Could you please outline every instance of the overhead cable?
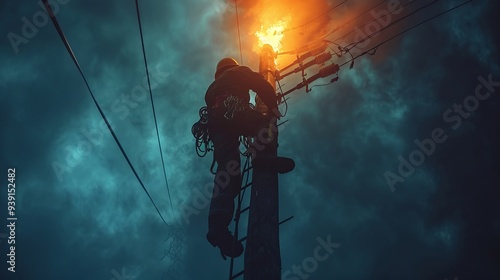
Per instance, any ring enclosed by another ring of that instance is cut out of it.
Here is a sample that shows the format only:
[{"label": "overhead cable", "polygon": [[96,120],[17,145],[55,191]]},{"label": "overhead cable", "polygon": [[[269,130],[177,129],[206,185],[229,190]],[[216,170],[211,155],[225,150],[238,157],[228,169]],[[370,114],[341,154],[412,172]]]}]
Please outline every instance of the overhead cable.
[{"label": "overhead cable", "polygon": [[96,99],[82,70],[77,60],[75,55],[68,42],[60,26],[50,5],[47,0],[42,0],[43,3],[50,17],[53,24],[68,52],[71,57],[84,81],[89,92],[101,116],[105,122],[107,126],[119,148],[133,172],[140,184],[154,206],[160,217],[164,223],[168,226],[168,224],[165,220],[162,215],[142,181],[136,171],[117,137],[109,122]]}]

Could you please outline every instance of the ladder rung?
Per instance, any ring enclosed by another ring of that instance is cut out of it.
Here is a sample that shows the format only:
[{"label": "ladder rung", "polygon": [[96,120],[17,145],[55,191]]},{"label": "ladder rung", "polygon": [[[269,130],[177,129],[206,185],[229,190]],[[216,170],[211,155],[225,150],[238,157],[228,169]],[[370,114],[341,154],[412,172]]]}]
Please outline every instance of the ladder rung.
[{"label": "ladder rung", "polygon": [[243,275],[244,271],[244,270],[241,271],[235,274],[231,277],[231,279],[235,279],[242,275]]},{"label": "ladder rung", "polygon": [[280,225],[292,219],[293,217],[294,219],[294,216],[290,216],[290,217],[280,222],[279,221],[279,225]]},{"label": "ladder rung", "polygon": [[289,120],[288,119],[278,124],[277,126],[280,126],[288,122]]},{"label": "ladder rung", "polygon": [[253,169],[253,166],[252,166],[248,168],[245,168],[242,173],[243,174],[247,172],[252,169]]},{"label": "ladder rung", "polygon": [[247,184],[242,187],[241,190],[243,190],[247,188],[252,185],[252,182],[251,182]]},{"label": "ladder rung", "polygon": [[240,214],[245,212],[249,210],[250,208],[250,206],[249,206],[245,208],[240,211]]}]

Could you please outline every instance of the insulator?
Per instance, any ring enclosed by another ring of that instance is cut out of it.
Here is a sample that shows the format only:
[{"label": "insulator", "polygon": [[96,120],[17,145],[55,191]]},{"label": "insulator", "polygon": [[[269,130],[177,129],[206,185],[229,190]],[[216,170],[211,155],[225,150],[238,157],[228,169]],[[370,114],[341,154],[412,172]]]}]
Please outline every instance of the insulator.
[{"label": "insulator", "polygon": [[331,59],[332,57],[331,53],[329,52],[325,53],[323,53],[315,57],[315,63],[318,64],[322,64],[327,61]]},{"label": "insulator", "polygon": [[340,69],[338,64],[332,64],[328,66],[320,69],[319,72],[320,77],[326,77],[330,75],[332,75],[338,72]]},{"label": "insulator", "polygon": [[327,47],[326,43],[322,42],[321,42],[317,44],[319,45],[318,46],[314,46],[314,48],[304,54],[300,56],[300,60],[303,60],[313,56],[319,55],[325,51]]}]

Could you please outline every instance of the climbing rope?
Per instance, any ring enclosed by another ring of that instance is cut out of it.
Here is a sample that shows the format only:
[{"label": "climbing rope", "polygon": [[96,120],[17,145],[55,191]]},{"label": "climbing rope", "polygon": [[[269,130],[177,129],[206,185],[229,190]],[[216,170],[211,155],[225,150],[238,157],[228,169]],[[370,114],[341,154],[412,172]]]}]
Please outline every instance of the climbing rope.
[{"label": "climbing rope", "polygon": [[193,125],[191,130],[193,135],[195,139],[195,146],[196,152],[199,157],[204,157],[209,151],[213,151],[213,145],[210,140],[208,126],[208,110],[206,106],[200,108],[199,112],[200,120]]}]

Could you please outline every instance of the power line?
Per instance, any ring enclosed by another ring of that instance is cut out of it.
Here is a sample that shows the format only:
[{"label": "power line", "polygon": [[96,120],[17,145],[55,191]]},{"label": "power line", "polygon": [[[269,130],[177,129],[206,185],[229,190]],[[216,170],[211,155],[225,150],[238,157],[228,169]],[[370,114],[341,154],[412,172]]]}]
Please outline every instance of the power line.
[{"label": "power line", "polygon": [[437,18],[438,17],[450,12],[471,2],[472,2],[472,0],[468,0],[468,1],[462,3],[458,5],[448,9],[438,14],[420,22],[417,24],[407,29],[406,29],[399,33],[383,41],[375,46],[364,52],[356,56],[350,60],[345,62],[338,67],[341,67],[354,60],[366,54],[370,54],[370,53],[377,50],[380,46],[392,40],[413,29],[425,23]]},{"label": "power line", "polygon": [[390,27],[413,15],[438,2],[440,0],[435,0],[423,6],[400,18],[392,22],[391,23],[375,32],[372,33],[366,36],[360,40],[356,42],[350,44],[345,48],[351,49],[355,47],[359,44],[379,34]]},{"label": "power line", "polygon": [[45,7],[53,23],[55,28],[59,35],[68,52],[71,57],[84,81],[89,92],[101,116],[105,122],[107,126],[119,148],[140,184],[154,206],[163,222],[168,226],[168,224],[163,217],[161,213],[150,195],[136,171],[129,159],[121,144],[116,135],[109,122],[97,101],[77,60],[75,55],[70,46],[59,24],[51,7],[48,3],[48,0],[42,0]]},{"label": "power line", "polygon": [[[363,42],[367,40],[372,37],[376,36],[390,27],[398,23],[420,11],[439,1],[440,0],[435,0],[431,2],[394,21],[382,28],[377,31],[366,36],[360,40],[349,44],[345,47],[339,45],[334,42],[345,37],[356,30],[353,30],[336,39],[332,41],[325,39],[323,39],[324,42],[334,44],[338,46],[341,52],[349,53],[352,59],[352,54],[350,54],[350,50],[357,46],[358,44]],[[374,6],[369,10],[367,10],[362,13],[349,21],[348,23],[368,12],[372,9],[384,3],[387,0],[383,0]],[[364,27],[371,23],[376,21],[381,18],[375,18],[361,27]],[[407,3],[402,6],[403,8],[407,6],[416,2],[418,0],[414,0]],[[352,68],[355,60],[349,60],[352,62],[350,68]],[[323,38],[327,37],[326,34]],[[343,25],[344,27],[347,23]]]},{"label": "power line", "polygon": [[242,50],[241,43],[240,29],[239,18],[238,13],[237,0],[235,0],[235,6],[236,14],[237,24],[238,38],[239,42],[240,60],[240,64],[243,64]]},{"label": "power line", "polygon": [[[354,60],[364,55],[368,54],[372,55],[376,53],[377,49],[384,44],[419,26],[434,19],[452,11],[473,1],[469,0],[456,6],[446,10],[436,15],[422,21],[379,43],[375,46],[354,57],[347,61],[342,64],[337,66],[337,73],[339,68],[351,62],[351,69],[354,62]],[[326,76],[321,74],[322,70],[321,68],[320,72],[307,80],[305,80],[286,92],[281,94],[281,98],[289,94],[293,91],[300,88],[306,86],[316,79],[318,75],[322,77]],[[306,87],[306,91],[308,91],[315,87],[320,86],[326,86],[335,82],[338,81],[338,76],[333,78],[330,82],[325,84],[315,85],[308,89]],[[420,10],[438,1],[437,0],[432,3],[420,8]],[[343,51],[347,51],[349,50],[343,47]],[[357,43],[352,43],[355,45]],[[333,64],[329,66],[336,65]],[[416,12],[416,11],[411,14]]]},{"label": "power line", "polygon": [[[339,27],[328,33],[322,36],[322,38],[326,38],[327,37],[339,29],[342,28],[348,24],[359,18],[365,14],[371,11],[382,4],[386,2],[388,0],[382,0],[382,1],[371,7],[350,20],[343,24]],[[342,38],[353,32],[353,31],[350,32],[339,38]],[[339,39],[334,40],[335,41]]]},{"label": "power line", "polygon": [[[364,55],[368,54],[372,55],[376,53],[377,49],[384,44],[423,24],[435,19],[458,8],[463,6],[473,1],[469,0],[446,10],[422,21],[414,25],[383,41],[371,48],[358,55],[338,66],[338,68],[342,67],[349,63],[353,63],[355,59],[356,59]],[[280,96],[283,97],[289,94],[293,91],[308,85],[311,81],[315,80],[315,76],[321,75],[321,69],[320,72],[306,81],[304,81],[286,92],[281,94]],[[329,83],[317,85],[312,86],[309,90],[315,87],[326,86],[334,82],[338,81],[338,76],[332,79]]]},{"label": "power line", "polygon": [[[321,39],[315,40],[308,44],[313,44],[319,42],[333,33],[339,29],[342,28],[351,22],[355,20],[365,14],[369,12],[378,6],[379,6],[388,0],[383,0],[377,4],[373,6],[369,9],[365,11],[358,15],[339,27],[330,32],[325,35],[321,36]],[[295,51],[288,51],[284,52],[278,53],[278,55],[282,54],[295,53]],[[342,38],[355,31],[352,31],[339,38],[341,39]],[[302,46],[300,49],[304,48],[306,46]],[[338,39],[334,40],[335,41],[339,39],[338,37]],[[417,0],[413,0],[415,1]]]},{"label": "power line", "polygon": [[[383,17],[382,16],[373,19],[369,21],[360,27],[360,29],[361,29],[369,25],[370,24],[379,20]],[[349,32],[340,37],[339,37],[332,41],[334,41],[334,42],[340,39],[342,39],[351,34],[355,31],[354,29]],[[405,8],[410,5],[415,3],[419,0],[412,0],[407,3],[402,5],[401,8]],[[376,7],[382,4],[388,0],[384,0],[373,7],[371,9],[364,12],[360,15],[365,14],[365,13],[370,11]],[[329,36],[327,35],[322,38]],[[352,20],[348,22],[349,24]],[[359,18],[359,15],[358,17],[355,18]]]},{"label": "power line", "polygon": [[170,192],[169,187],[164,160],[160,138],[158,128],[157,120],[151,86],[148,66],[145,49],[143,35],[140,13],[139,7],[138,0],[135,0],[137,15],[140,34],[142,49],[143,56],[145,65],[146,73],[148,84],[151,102],[154,119],[155,126],[157,137],[160,155],[163,169],[164,177],[166,184],[168,196],[171,208],[172,215],[176,216],[174,210]]},{"label": "power line", "polygon": [[298,29],[303,27],[317,20],[323,16],[329,13],[338,7],[346,3],[347,1],[348,0],[344,0],[344,1],[331,8],[325,12],[314,18],[310,20],[299,26],[290,28],[283,31],[283,33],[286,32]]},{"label": "power line", "polygon": [[[373,55],[379,47],[388,42],[417,27],[421,25],[437,18],[443,15],[463,6],[471,2],[472,2],[472,0],[468,0],[468,1],[462,3],[458,5],[444,11],[438,14],[420,22],[387,39],[381,42],[375,46],[364,52],[347,61],[340,65],[339,64],[339,68],[351,62],[351,63],[356,59],[364,55],[368,54]],[[315,85],[310,88],[317,87],[327,86],[338,80],[335,78],[330,81],[330,82],[325,84]]]}]

